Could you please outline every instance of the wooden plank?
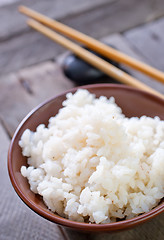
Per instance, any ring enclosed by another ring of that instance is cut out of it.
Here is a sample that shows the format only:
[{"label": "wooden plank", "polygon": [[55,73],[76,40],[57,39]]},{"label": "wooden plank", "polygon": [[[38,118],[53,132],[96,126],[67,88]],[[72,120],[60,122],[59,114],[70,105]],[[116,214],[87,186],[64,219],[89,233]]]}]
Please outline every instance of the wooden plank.
[{"label": "wooden plank", "polygon": [[74,84],[64,76],[62,71],[59,65],[52,62],[45,62],[47,63],[39,64],[39,65],[24,69],[18,72],[19,79],[22,81],[26,82],[26,86],[28,85],[31,90],[33,97],[33,101],[35,105],[59,94],[69,89],[74,87]]},{"label": "wooden plank", "polygon": [[1,163],[1,167],[5,169],[6,169],[7,166],[6,161],[7,163],[6,154],[9,146],[10,140],[9,136],[7,135],[3,126],[1,122],[1,119],[0,121],[0,143],[1,141],[0,148],[0,157],[1,155],[0,161],[3,161],[4,161],[5,164],[2,164],[2,162]]},{"label": "wooden plank", "polygon": [[138,51],[140,55],[144,56],[150,64],[151,64],[155,67],[163,71],[164,71],[164,30],[163,32],[164,26],[164,18],[160,18],[162,19],[157,20],[154,22],[147,24],[144,25],[134,29],[127,31],[124,35],[131,45],[134,48]]},{"label": "wooden plank", "polygon": [[65,49],[61,47],[44,36],[38,33],[33,31],[32,34],[28,33],[26,33],[21,37],[17,37],[15,38],[11,41],[7,41],[3,43],[0,44],[0,73],[3,74],[17,70],[23,68],[23,67],[32,65],[43,61],[46,59],[52,59],[56,57],[60,53],[65,51]]},{"label": "wooden plank", "polygon": [[141,1],[133,0],[126,0],[122,1],[118,0],[110,4],[105,4],[96,9],[92,12],[88,11],[84,13],[78,14],[75,21],[73,16],[69,16],[64,18],[62,18],[62,22],[75,28],[89,35],[92,35],[97,38],[101,38],[108,35],[113,33],[122,32],[130,28],[133,28],[148,21],[152,20],[164,14],[164,1],[160,0],[156,1],[148,0]]},{"label": "wooden plank", "polygon": [[[123,36],[125,35],[116,34],[114,34],[108,37],[104,38],[103,37],[103,41],[110,44],[115,47],[119,50],[134,58],[149,64],[151,63],[148,60],[148,59],[141,55],[139,51],[138,51],[129,44],[128,40]],[[153,88],[162,93],[164,93],[164,89],[163,84],[162,84],[147,76],[142,74],[141,73],[130,68],[126,66],[121,64],[122,67],[130,74],[139,80]],[[157,65],[160,64],[160,58],[156,58],[155,60]],[[163,69],[164,71],[164,66]],[[153,63],[152,65],[154,65]]]},{"label": "wooden plank", "polygon": [[1,78],[0,83],[0,92],[1,90],[0,99],[0,115],[7,130],[11,136],[12,136],[16,128],[20,122],[30,110],[40,103],[51,97],[56,95],[68,89],[73,87],[73,83],[66,79],[63,75],[58,65],[51,62],[46,62],[46,63],[31,67],[20,71],[14,74],[14,73]]},{"label": "wooden plank", "polygon": [[[72,11],[72,15],[61,15],[63,5],[60,5],[60,20],[78,30],[96,38],[100,38],[108,35],[114,32],[119,32],[135,26],[146,21],[154,14],[153,17],[157,16],[162,9],[164,9],[164,1],[161,0],[155,3],[155,7],[153,8],[149,0],[141,1],[131,0],[119,1],[105,3],[97,5],[93,8],[93,4],[89,8],[87,4],[85,8],[81,6],[81,12],[74,9],[74,5],[71,5]],[[1,39],[5,38],[11,34],[13,37],[0,44],[0,73],[5,74],[36,63],[51,59],[57,56],[65,50],[42,35],[26,28],[25,23],[25,19],[23,20],[19,19],[21,26],[13,20],[17,18],[18,13],[13,10],[12,14],[4,11],[0,11],[5,22],[8,24],[9,21],[5,20],[6,16],[10,15],[10,23],[6,31],[7,27],[3,27],[2,31],[0,31],[3,35]],[[48,1],[42,1],[45,3],[39,5],[40,1],[34,2],[31,0],[28,3],[32,2],[30,6],[52,16],[55,9],[46,2]],[[24,34],[16,35],[21,31],[26,31]],[[88,4],[93,1],[87,0]],[[16,25],[17,29],[14,30]],[[60,2],[67,3],[63,1]],[[23,22],[24,26],[22,26]]]},{"label": "wooden plank", "polygon": [[[25,17],[18,13],[17,9],[20,4],[28,6],[50,17],[55,18],[62,21],[66,16],[66,19],[72,21],[75,27],[77,23],[73,22],[75,17],[80,17],[79,22],[82,14],[88,11],[88,15],[86,19],[81,19],[88,23],[87,19],[89,19],[91,16],[92,21],[96,22],[95,27],[97,32],[98,27],[101,26],[102,27],[99,23],[99,14],[104,11],[103,19],[108,19],[110,14],[112,21],[108,21],[107,27],[114,28],[116,32],[118,27],[124,28],[133,27],[146,21],[152,20],[164,14],[163,12],[164,8],[164,4],[163,0],[155,0],[157,1],[149,0],[142,1],[132,0],[96,0],[92,1],[88,0],[80,1],[74,0],[46,0],[48,1],[40,0],[41,1],[33,0],[22,0],[11,5],[0,8],[0,17],[2,25],[1,24],[0,39],[6,39],[12,36],[23,32],[28,30],[25,21]],[[97,10],[92,18],[90,11],[94,9]]]},{"label": "wooden plank", "polygon": [[20,0],[20,1],[10,5],[0,8],[0,15],[1,23],[0,39],[1,41],[9,38],[14,35],[14,36],[20,33],[25,32],[29,30],[26,24],[26,19],[23,15],[18,12],[18,6],[21,5],[25,5],[42,13],[48,16],[59,20],[66,16],[80,13],[93,8],[98,7],[103,4],[108,2],[109,3],[114,1],[116,0],[99,0],[89,1],[91,0],[78,1],[78,5],[76,0],[46,0],[48,1],[40,0],[41,1],[33,0]]},{"label": "wooden plank", "polygon": [[[10,136],[12,136],[13,132],[20,121],[25,115],[27,113],[30,111],[32,104],[33,106],[33,101],[32,97],[28,94],[19,82],[18,77],[14,74],[12,74],[6,78],[2,79],[1,77],[0,86],[0,92],[1,90],[0,97],[0,116],[2,120],[4,125]],[[17,115],[16,113],[17,110]]]}]

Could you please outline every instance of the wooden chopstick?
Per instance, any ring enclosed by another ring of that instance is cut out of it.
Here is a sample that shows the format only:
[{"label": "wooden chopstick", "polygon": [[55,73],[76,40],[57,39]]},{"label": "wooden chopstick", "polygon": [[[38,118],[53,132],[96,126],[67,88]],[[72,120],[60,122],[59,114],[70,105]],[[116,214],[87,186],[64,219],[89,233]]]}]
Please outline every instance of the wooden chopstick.
[{"label": "wooden chopstick", "polygon": [[41,33],[45,35],[54,41],[73,52],[78,56],[95,67],[102,71],[108,75],[116,79],[121,82],[140,89],[147,91],[160,97],[164,99],[164,95],[156,91],[144,84],[139,81],[138,80],[119,69],[92,53],[86,50],[75,43],[69,40],[57,33],[38,22],[34,20],[30,19],[27,22],[29,26],[30,26]]},{"label": "wooden chopstick", "polygon": [[146,64],[131,57],[100,42],[99,41],[88,36],[57,21],[47,17],[39,13],[24,6],[20,6],[19,9],[20,12],[42,23],[67,36],[79,42],[84,44],[91,49],[101,54],[102,55],[107,57],[118,62],[123,63],[145,74],[146,74],[160,82],[164,83],[164,73]]}]

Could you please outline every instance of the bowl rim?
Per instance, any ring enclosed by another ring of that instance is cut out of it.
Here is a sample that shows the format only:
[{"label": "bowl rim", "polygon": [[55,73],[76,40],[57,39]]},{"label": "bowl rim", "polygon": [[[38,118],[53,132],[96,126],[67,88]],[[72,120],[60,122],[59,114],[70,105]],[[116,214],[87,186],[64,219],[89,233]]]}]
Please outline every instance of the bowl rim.
[{"label": "bowl rim", "polygon": [[46,100],[38,105],[29,112],[20,123],[16,129],[11,141],[8,152],[8,159],[7,163],[10,180],[17,194],[26,205],[32,210],[36,213],[50,221],[66,227],[70,227],[79,230],[95,231],[115,231],[119,230],[126,229],[144,222],[158,215],[164,211],[164,202],[158,206],[157,206],[148,212],[127,220],[121,220],[117,222],[108,223],[104,224],[100,224],[92,223],[92,224],[81,222],[73,221],[66,218],[60,216],[55,213],[51,212],[48,208],[44,210],[36,205],[28,198],[26,196],[20,188],[16,181],[16,178],[12,166],[12,154],[15,140],[20,131],[23,126],[34,113],[44,106],[52,101],[57,98],[65,95],[70,92],[74,92],[80,89],[87,89],[88,91],[92,88],[106,88],[123,89],[127,91],[131,91],[136,92],[140,95],[144,95],[148,98],[150,98],[160,103],[164,104],[164,99],[161,98],[155,95],[139,89],[124,85],[113,84],[107,83],[103,83],[101,84],[93,84],[80,86],[72,88]]}]

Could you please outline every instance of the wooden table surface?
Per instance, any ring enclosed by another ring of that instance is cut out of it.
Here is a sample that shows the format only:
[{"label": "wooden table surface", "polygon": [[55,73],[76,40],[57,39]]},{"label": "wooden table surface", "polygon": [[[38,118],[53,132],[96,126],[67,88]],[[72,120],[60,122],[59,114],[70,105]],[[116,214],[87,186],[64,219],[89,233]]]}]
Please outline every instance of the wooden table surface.
[{"label": "wooden table surface", "polygon": [[[11,138],[16,128],[20,122],[30,110],[43,101],[64,91],[73,87],[75,85],[64,76],[61,67],[61,62],[65,56],[66,50],[27,27],[25,22],[26,18],[17,12],[17,7],[20,3],[25,4],[51,17],[53,17],[87,34],[111,44],[120,50],[157,68],[164,71],[164,0],[151,1],[147,0],[143,1],[131,0],[109,0],[81,1],[71,0],[55,0],[41,1],[33,0],[25,1],[13,0],[14,3],[6,5],[0,7],[0,20],[1,18],[0,33],[0,157],[0,190],[3,196],[8,196],[8,198],[1,198],[0,205],[0,240],[33,239],[45,239],[49,240],[54,239],[86,239],[97,240],[118,239],[123,240],[127,239],[134,240],[142,239],[145,240],[164,239],[164,213],[149,222],[141,225],[134,229],[119,233],[111,234],[88,234],[75,232],[58,226],[43,219],[30,210],[18,197],[13,190],[9,180],[6,166],[7,158],[7,152]],[[161,84],[127,67],[123,66],[131,75],[164,94],[164,86]]]}]

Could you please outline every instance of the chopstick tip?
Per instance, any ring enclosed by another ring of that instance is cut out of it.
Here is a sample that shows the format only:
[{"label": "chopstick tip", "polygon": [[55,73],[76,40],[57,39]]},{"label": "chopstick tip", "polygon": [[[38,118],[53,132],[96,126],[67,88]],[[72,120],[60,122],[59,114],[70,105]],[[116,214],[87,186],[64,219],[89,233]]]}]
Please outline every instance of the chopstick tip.
[{"label": "chopstick tip", "polygon": [[23,5],[19,5],[18,7],[18,11],[21,12],[22,12],[22,11],[24,7]]},{"label": "chopstick tip", "polygon": [[22,6],[24,5],[19,5],[18,7],[18,11],[22,13],[26,13],[25,12],[27,8],[28,7]]}]

